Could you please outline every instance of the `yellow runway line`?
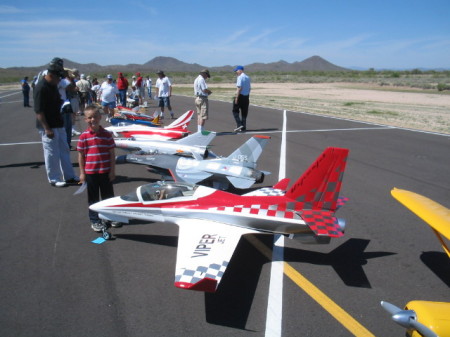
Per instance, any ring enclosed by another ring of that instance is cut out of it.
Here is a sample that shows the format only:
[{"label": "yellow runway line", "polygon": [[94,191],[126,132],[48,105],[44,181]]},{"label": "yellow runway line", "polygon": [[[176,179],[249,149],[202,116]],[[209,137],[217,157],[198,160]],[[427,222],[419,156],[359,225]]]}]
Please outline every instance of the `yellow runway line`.
[{"label": "yellow runway line", "polygon": [[[286,262],[284,262],[284,274],[288,277],[320,305],[341,324],[354,335],[364,337],[375,336],[357,321],[349,314],[332,300],[329,297]],[[246,237],[248,241],[254,245],[265,257],[271,260],[271,250],[258,239],[252,235]]]}]

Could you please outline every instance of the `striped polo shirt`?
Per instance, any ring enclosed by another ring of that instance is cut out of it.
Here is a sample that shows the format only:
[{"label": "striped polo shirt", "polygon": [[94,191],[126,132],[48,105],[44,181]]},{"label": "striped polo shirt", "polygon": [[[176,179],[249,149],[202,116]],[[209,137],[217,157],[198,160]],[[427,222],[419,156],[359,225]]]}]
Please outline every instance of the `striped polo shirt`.
[{"label": "striped polo shirt", "polygon": [[85,174],[94,174],[109,173],[111,168],[110,154],[110,150],[115,147],[115,143],[111,133],[106,130],[101,126],[97,134],[89,129],[88,129],[81,134],[77,146],[77,151],[84,153],[85,159]]}]

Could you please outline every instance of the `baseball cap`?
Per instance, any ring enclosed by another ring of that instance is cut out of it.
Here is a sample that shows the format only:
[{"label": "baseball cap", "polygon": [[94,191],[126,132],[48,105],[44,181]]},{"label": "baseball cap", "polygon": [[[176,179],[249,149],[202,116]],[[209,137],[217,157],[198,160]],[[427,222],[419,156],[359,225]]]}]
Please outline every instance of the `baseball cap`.
[{"label": "baseball cap", "polygon": [[110,74],[108,74],[107,77],[107,79],[113,79],[112,75]]},{"label": "baseball cap", "polygon": [[157,72],[155,73],[159,75],[159,74],[163,74],[165,73],[161,70],[160,70]]},{"label": "baseball cap", "polygon": [[81,74],[80,77],[81,79],[85,79],[85,74]]},{"label": "baseball cap", "polygon": [[118,76],[122,76],[124,74],[122,72],[118,72]]},{"label": "baseball cap", "polygon": [[240,65],[236,66],[236,68],[234,69],[234,73],[235,72],[239,70],[242,70],[243,72],[244,68],[244,67]]},{"label": "baseball cap", "polygon": [[140,72],[137,72],[136,75],[137,76],[139,77],[140,76]]}]

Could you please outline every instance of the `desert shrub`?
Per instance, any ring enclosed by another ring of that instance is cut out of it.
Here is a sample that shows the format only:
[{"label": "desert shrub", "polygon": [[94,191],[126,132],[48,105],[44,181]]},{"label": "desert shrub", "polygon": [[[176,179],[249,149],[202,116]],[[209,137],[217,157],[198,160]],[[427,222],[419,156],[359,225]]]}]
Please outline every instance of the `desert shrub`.
[{"label": "desert shrub", "polygon": [[438,91],[450,90],[450,85],[445,84],[443,83],[439,83],[437,86]]}]

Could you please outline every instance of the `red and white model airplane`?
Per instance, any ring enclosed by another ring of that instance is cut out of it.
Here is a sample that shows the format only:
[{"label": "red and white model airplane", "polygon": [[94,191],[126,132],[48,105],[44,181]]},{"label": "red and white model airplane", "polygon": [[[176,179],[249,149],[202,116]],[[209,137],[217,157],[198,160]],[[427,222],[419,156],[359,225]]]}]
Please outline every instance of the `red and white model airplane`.
[{"label": "red and white model airplane", "polygon": [[190,132],[187,128],[195,111],[191,110],[185,113],[172,123],[170,125],[163,127],[153,127],[144,125],[136,124],[120,126],[112,126],[105,128],[109,131],[113,133],[115,137],[128,138],[132,137],[136,139],[148,139],[159,140],[178,139],[187,136]]},{"label": "red and white model airplane", "polygon": [[282,234],[309,243],[328,243],[331,237],[340,237],[344,235],[345,222],[335,217],[335,212],[347,199],[339,197],[344,171],[349,150],[331,147],[326,149],[300,178],[288,189],[289,179],[283,179],[271,188],[263,188],[241,196],[207,187],[173,182],[161,182],[140,186],[134,193],[105,200],[90,206],[92,210],[99,212],[101,217],[114,221],[127,222],[131,219],[176,223],[179,227],[179,235],[176,267],[175,286],[186,289],[215,292],[230,261],[234,251],[242,235],[253,233]]}]

